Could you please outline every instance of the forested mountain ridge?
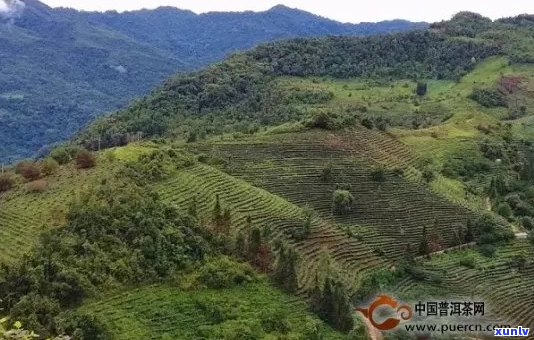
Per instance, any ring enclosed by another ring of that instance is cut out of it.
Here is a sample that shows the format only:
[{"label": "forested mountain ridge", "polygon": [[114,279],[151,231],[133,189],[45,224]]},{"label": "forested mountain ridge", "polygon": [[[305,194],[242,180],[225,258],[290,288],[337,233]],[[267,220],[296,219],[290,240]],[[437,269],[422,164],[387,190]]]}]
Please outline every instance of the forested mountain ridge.
[{"label": "forested mountain ridge", "polygon": [[[76,138],[84,141],[90,148],[94,148],[95,140],[99,138],[101,145],[113,146],[125,141],[127,134],[140,132],[146,135],[160,134],[171,131],[177,124],[181,134],[200,129],[202,134],[220,133],[225,125],[236,124],[245,130],[249,124],[277,124],[301,118],[306,114],[295,105],[287,107],[288,101],[301,102],[314,101],[318,104],[330,99],[329,94],[319,92],[293,94],[275,84],[278,76],[305,76],[345,78],[360,77],[371,79],[458,79],[475,67],[477,63],[488,57],[503,53],[503,46],[491,40],[455,38],[439,32],[422,30],[369,37],[333,37],[296,39],[262,45],[250,51],[232,56],[228,60],[191,74],[177,76],[167,81],[151,94],[114,114],[97,120]],[[294,95],[298,98],[289,98]]]},{"label": "forested mountain ridge", "polygon": [[[343,37],[299,38],[261,45],[247,52],[234,55],[223,62],[194,73],[176,76],[167,81],[150,95],[108,117],[98,120],[88,129],[81,133],[80,138],[93,145],[96,137],[105,145],[126,140],[126,134],[137,133],[152,135],[171,131],[183,134],[199,129],[202,134],[220,133],[225,125],[237,123],[244,130],[250,124],[268,124],[284,122],[304,117],[296,104],[288,113],[287,97],[292,95],[281,91],[272,80],[286,76],[308,76],[342,78],[361,77],[371,79],[451,80],[458,81],[487,57],[501,55],[507,55],[511,63],[530,63],[534,55],[531,35],[534,29],[528,15],[494,21],[474,13],[462,12],[449,21],[432,24],[429,30],[419,30],[368,37]],[[328,94],[323,98],[319,92],[317,102],[328,101]],[[203,126],[206,120],[215,124],[208,123],[209,129]],[[178,130],[173,130],[178,122]]]},{"label": "forested mountain ridge", "polygon": [[251,48],[259,42],[285,38],[331,35],[371,35],[427,27],[427,23],[414,23],[403,20],[396,20],[373,23],[348,24],[334,21],[303,11],[280,5],[263,12],[211,12],[198,15],[190,11],[179,10],[175,8],[163,7],[152,11],[144,10],[121,13],[114,12],[96,13],[83,13],[91,22],[102,24],[124,34],[166,50],[171,51],[182,61],[195,68],[207,65],[236,51]]},{"label": "forested mountain ridge", "polygon": [[102,13],[80,12],[68,9],[53,9],[36,0],[26,0],[24,9],[16,18],[0,19],[0,160],[4,162],[32,155],[42,147],[67,138],[97,115],[120,108],[134,97],[144,94],[151,88],[176,72],[195,69],[222,58],[228,53],[247,48],[260,42],[289,37],[334,34],[371,34],[422,27],[427,24],[401,21],[355,25],[338,23],[300,11],[282,7],[259,13],[214,13],[199,15],[169,7],[122,13],[110,12]]}]

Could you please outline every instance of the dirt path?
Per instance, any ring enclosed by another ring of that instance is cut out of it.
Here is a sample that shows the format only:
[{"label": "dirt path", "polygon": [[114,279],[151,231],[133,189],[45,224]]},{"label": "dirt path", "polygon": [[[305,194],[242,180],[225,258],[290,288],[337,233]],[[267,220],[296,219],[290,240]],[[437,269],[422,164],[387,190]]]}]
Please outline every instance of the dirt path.
[{"label": "dirt path", "polygon": [[383,336],[381,332],[374,328],[374,327],[367,318],[363,317],[361,319],[364,323],[367,329],[367,332],[371,340],[383,340]]}]

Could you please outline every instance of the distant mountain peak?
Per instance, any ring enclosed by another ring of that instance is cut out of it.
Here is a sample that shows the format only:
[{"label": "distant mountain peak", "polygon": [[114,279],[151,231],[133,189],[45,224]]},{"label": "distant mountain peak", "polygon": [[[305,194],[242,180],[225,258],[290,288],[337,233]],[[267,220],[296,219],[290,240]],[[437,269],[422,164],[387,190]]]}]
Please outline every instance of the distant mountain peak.
[{"label": "distant mountain peak", "polygon": [[267,12],[284,13],[308,13],[308,12],[295,8],[293,8],[280,4],[268,9]]},{"label": "distant mountain peak", "polygon": [[275,6],[270,9],[270,11],[283,10],[294,10],[294,9],[289,7],[282,4],[279,4]]}]

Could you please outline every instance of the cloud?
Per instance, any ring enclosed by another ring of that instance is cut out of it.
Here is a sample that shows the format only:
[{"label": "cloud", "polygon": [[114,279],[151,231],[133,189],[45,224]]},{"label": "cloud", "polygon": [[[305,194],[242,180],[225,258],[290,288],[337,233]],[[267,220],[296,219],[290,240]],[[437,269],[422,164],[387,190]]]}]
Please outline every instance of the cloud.
[{"label": "cloud", "polygon": [[21,16],[23,12],[25,7],[25,3],[19,0],[0,0],[0,17],[11,19],[20,17]]}]

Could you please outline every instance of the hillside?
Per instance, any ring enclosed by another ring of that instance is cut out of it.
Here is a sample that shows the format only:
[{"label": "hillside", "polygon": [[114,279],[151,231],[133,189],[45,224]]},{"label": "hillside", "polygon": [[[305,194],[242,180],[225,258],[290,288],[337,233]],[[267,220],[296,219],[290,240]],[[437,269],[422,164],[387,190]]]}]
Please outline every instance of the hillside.
[{"label": "hillside", "polygon": [[[485,301],[487,313],[476,323],[524,325],[534,321],[531,309],[534,260],[534,131],[533,127],[534,69],[530,40],[534,29],[530,15],[493,22],[473,13],[460,13],[450,21],[435,24],[428,30],[363,37],[301,38],[263,45],[196,72],[176,76],[130,106],[93,122],[70,143],[54,149],[45,160],[15,164],[0,177],[0,237],[17,240],[0,244],[0,307],[28,327],[44,335],[70,334],[76,339],[172,339],[334,339],[369,340],[355,307],[373,300],[377,294],[392,295],[410,304],[434,300]],[[421,333],[384,332],[384,340],[411,340]],[[447,333],[445,339],[490,337],[490,332]],[[506,32],[515,39],[499,40]],[[442,334],[433,333],[431,339],[443,339]]]},{"label": "hillside", "polygon": [[261,42],[298,36],[337,35],[364,35],[422,27],[426,24],[401,21],[357,25],[343,24],[296,10],[280,7],[259,13],[212,13],[200,15],[173,8],[163,8],[123,13],[93,13],[51,8],[36,0],[26,0],[24,9],[17,12],[16,18],[0,17],[0,129],[0,161],[5,162],[34,155],[40,148],[43,153],[50,144],[64,140],[97,116],[121,107],[177,72],[195,69],[222,58],[234,51],[249,48]]}]

